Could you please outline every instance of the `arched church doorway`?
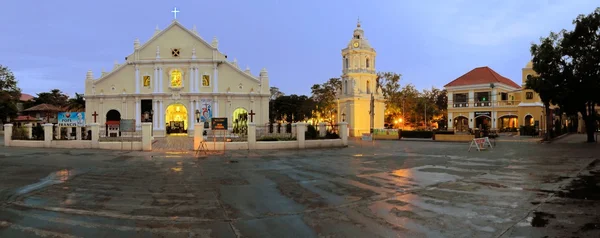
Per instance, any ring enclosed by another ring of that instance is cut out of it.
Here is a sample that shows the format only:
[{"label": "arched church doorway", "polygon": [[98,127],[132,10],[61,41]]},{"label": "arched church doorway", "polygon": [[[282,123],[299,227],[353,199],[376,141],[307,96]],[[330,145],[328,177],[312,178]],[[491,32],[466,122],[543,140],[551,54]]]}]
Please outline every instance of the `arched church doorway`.
[{"label": "arched church doorway", "polygon": [[182,104],[176,103],[177,104],[172,104],[167,107],[165,111],[165,123],[166,133],[170,135],[173,134],[186,134],[188,127],[188,112],[186,107]]},{"label": "arched church doorway", "polygon": [[120,129],[119,131],[121,117],[120,112],[114,109],[110,109],[106,114],[105,127],[105,136],[108,137],[113,137],[120,136],[121,134]]},{"label": "arched church doorway", "polygon": [[455,118],[454,121],[453,127],[454,127],[456,132],[468,132],[469,129],[468,118],[467,118],[463,116],[459,116]]},{"label": "arched church doorway", "polygon": [[233,133],[239,134],[243,134],[247,133],[248,113],[247,109],[241,108],[237,108],[233,113],[232,117],[233,127]]}]

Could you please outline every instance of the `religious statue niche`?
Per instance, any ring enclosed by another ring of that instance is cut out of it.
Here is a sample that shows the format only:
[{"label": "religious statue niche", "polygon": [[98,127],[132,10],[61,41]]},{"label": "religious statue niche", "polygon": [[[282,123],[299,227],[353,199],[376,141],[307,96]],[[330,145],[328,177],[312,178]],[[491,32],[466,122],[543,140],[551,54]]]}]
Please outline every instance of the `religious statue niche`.
[{"label": "religious statue niche", "polygon": [[170,72],[170,87],[172,87],[177,88],[182,87],[183,83],[182,82],[182,73],[180,70],[176,69],[175,69]]},{"label": "religious statue niche", "polygon": [[210,85],[210,76],[208,75],[202,75],[202,86],[207,87],[211,86]]},{"label": "religious statue niche", "polygon": [[145,75],[144,77],[143,75],[143,86],[146,87],[150,87],[150,83],[151,79],[149,75]]}]

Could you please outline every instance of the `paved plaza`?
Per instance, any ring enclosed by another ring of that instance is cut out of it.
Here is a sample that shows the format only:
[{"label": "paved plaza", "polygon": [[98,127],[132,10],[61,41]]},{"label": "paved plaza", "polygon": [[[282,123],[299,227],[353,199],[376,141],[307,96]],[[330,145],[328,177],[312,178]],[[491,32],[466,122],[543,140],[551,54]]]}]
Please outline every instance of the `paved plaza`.
[{"label": "paved plaza", "polygon": [[573,143],[583,136],[573,135],[551,144],[498,141],[495,149],[479,152],[467,152],[468,144],[415,141],[378,141],[371,143],[353,140],[348,148],[314,150],[234,151],[195,156],[193,152],[128,152],[118,151],[0,147],[0,237],[411,237],[600,237],[600,144]]}]

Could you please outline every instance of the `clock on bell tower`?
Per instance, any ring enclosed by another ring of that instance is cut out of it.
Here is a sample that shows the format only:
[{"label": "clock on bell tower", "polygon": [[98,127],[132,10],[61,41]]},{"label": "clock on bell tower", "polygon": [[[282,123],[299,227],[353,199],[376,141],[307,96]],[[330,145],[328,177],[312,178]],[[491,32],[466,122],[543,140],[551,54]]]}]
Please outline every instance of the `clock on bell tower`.
[{"label": "clock on bell tower", "polygon": [[364,35],[364,31],[361,27],[361,23],[359,20],[353,34],[353,36],[346,48],[342,49],[342,74],[341,78],[342,84],[341,93],[339,91],[338,120],[348,122],[348,127],[350,131],[350,136],[357,137],[362,135],[362,133],[370,133],[371,129],[384,128],[384,99],[381,90],[377,90],[377,76],[375,66],[376,52]]}]

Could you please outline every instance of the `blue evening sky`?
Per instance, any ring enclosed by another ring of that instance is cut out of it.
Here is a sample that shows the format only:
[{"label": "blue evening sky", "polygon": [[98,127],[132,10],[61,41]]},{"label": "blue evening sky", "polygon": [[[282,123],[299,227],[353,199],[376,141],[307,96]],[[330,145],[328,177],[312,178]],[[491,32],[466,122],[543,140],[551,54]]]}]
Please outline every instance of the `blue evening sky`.
[{"label": "blue evening sky", "polygon": [[24,93],[33,94],[58,88],[71,95],[83,91],[86,72],[90,68],[98,78],[102,69],[111,70],[116,59],[122,64],[124,57],[132,52],[134,39],[138,37],[144,44],[152,35],[157,24],[162,30],[171,23],[173,6],[181,10],[176,19],[189,29],[195,24],[200,35],[209,41],[216,35],[219,40],[219,47],[231,60],[235,57],[243,70],[247,65],[256,76],[262,67],[268,68],[271,86],[279,87],[286,94],[310,94],[311,85],[323,82],[332,77],[339,77],[341,73],[341,49],[348,44],[359,16],[367,38],[377,52],[377,71],[391,71],[403,74],[401,84],[412,83],[419,89],[441,86],[476,67],[489,66],[501,74],[520,84],[520,71],[530,59],[529,47],[532,42],[539,42],[539,37],[547,36],[549,32],[571,27],[572,20],[579,14],[588,14],[598,6],[597,0],[374,0],[304,0],[300,1],[280,0],[235,0],[215,1],[193,0],[108,0],[96,1],[74,0],[1,0],[0,5],[0,64],[7,66],[14,72]]}]

